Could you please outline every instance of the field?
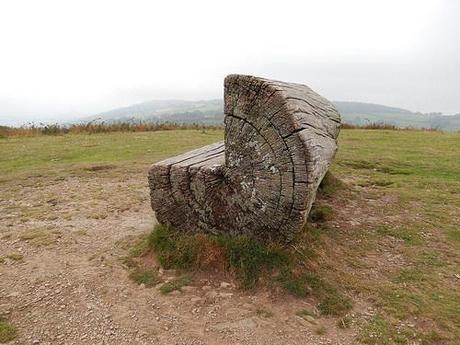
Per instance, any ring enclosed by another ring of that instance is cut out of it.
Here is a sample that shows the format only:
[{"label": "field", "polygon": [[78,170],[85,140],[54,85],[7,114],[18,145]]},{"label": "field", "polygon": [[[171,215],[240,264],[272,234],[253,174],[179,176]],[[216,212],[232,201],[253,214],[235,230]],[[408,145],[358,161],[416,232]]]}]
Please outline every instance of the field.
[{"label": "field", "polygon": [[[460,133],[413,131],[348,129],[341,131],[338,154],[330,172],[344,183],[333,192],[320,196],[316,203],[316,210],[328,209],[328,216],[306,227],[312,245],[303,252],[306,267],[328,285],[350,299],[352,309],[344,313],[325,313],[319,308],[320,298],[314,291],[301,298],[263,284],[251,290],[239,289],[232,274],[202,272],[185,280],[180,272],[155,268],[158,278],[168,283],[169,290],[146,274],[132,275],[129,264],[133,249],[153,228],[155,221],[149,202],[146,173],[151,163],[187,150],[220,140],[223,134],[221,130],[202,129],[124,133],[47,135],[0,138],[0,342],[13,337],[18,344],[95,344],[374,344],[460,344]],[[154,257],[148,257],[153,269],[157,264]]]}]

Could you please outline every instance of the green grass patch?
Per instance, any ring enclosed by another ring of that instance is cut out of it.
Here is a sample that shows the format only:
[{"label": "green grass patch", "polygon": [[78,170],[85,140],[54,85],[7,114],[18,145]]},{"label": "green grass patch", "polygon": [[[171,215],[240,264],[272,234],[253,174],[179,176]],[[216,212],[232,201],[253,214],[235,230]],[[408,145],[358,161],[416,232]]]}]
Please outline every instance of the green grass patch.
[{"label": "green grass patch", "polygon": [[323,196],[330,197],[334,196],[337,192],[344,188],[345,188],[345,184],[343,182],[330,172],[328,171],[321,182],[318,189],[318,193],[322,195]]},{"label": "green grass patch", "polygon": [[404,269],[400,271],[397,275],[394,280],[397,283],[403,283],[422,282],[428,280],[427,273],[422,270],[418,268],[412,268],[410,269]]},{"label": "green grass patch", "polygon": [[324,222],[332,219],[334,213],[333,208],[327,205],[322,205],[314,204],[309,214],[309,220],[312,222]]},{"label": "green grass patch", "polygon": [[6,343],[11,341],[15,339],[17,335],[17,328],[10,324],[4,316],[0,315],[0,343]]},{"label": "green grass patch", "polygon": [[382,225],[377,228],[377,232],[379,235],[390,236],[399,240],[403,240],[405,244],[410,245],[420,245],[423,241],[418,229],[409,227],[400,227],[396,228],[390,226]]},{"label": "green grass patch", "polygon": [[[262,243],[251,237],[245,236],[240,236],[193,234],[181,233],[168,226],[157,225],[149,236],[147,240],[163,268],[193,271],[217,268],[221,271],[233,273],[241,289],[254,289],[261,279],[269,285],[279,286],[296,296],[300,297],[313,296],[319,299],[318,307],[323,315],[342,315],[352,308],[351,300],[345,296],[332,284],[321,278],[317,273],[311,272],[299,263],[304,262],[307,258],[304,251],[298,247],[293,250],[275,243],[268,244]],[[306,227],[306,231],[302,240],[313,241],[319,241],[319,231]],[[166,291],[173,290],[178,283],[174,281],[164,284]],[[303,242],[306,248],[310,247],[309,242]]]},{"label": "green grass patch", "polygon": [[187,285],[191,283],[191,277],[188,275],[184,275],[184,276],[177,278],[163,284],[160,288],[160,292],[163,294],[168,294],[174,291],[180,291],[182,287]]},{"label": "green grass patch", "polygon": [[360,341],[365,344],[372,345],[404,345],[408,344],[408,340],[406,336],[402,334],[398,334],[396,328],[385,318],[381,315],[374,315],[364,326],[361,330],[359,337]]},{"label": "green grass patch", "polygon": [[37,171],[60,168],[64,168],[68,171],[69,167],[77,165],[84,168],[80,171],[90,174],[108,174],[117,169],[86,171],[89,164],[100,167],[112,166],[117,167],[119,163],[137,163],[150,164],[156,161],[199,147],[221,140],[223,136],[223,131],[210,129],[205,131],[197,130],[177,130],[149,132],[139,132],[133,133],[123,132],[90,134],[68,134],[56,136],[13,137],[0,141],[0,175],[13,177],[17,174],[23,172],[29,175],[32,170],[36,175]]},{"label": "green grass patch", "polygon": [[149,242],[146,236],[142,236],[129,250],[129,256],[132,257],[140,257],[146,254],[149,250]]},{"label": "green grass patch", "polygon": [[158,258],[161,265],[166,268],[183,269],[197,269],[222,268],[234,272],[242,288],[249,289],[254,287],[264,271],[287,264],[290,258],[278,245],[267,246],[260,243],[255,239],[245,236],[212,235],[196,234],[183,234],[167,226],[157,225],[149,237],[148,241]]},{"label": "green grass patch", "polygon": [[294,295],[300,297],[306,297],[310,295],[317,297],[320,301],[318,308],[322,315],[342,315],[349,311],[352,307],[351,299],[339,292],[337,288],[330,283],[321,278],[319,275],[313,272],[304,272],[298,275],[290,271],[286,270],[276,278],[281,286]]},{"label": "green grass patch", "polygon": [[150,269],[135,268],[134,270],[130,272],[129,277],[135,282],[139,285],[144,284],[146,288],[147,287],[151,287],[160,282],[160,280],[156,272]]},{"label": "green grass patch", "polygon": [[457,248],[458,247],[460,246],[460,227],[455,227],[447,230],[447,235],[450,241],[451,241],[456,244]]}]

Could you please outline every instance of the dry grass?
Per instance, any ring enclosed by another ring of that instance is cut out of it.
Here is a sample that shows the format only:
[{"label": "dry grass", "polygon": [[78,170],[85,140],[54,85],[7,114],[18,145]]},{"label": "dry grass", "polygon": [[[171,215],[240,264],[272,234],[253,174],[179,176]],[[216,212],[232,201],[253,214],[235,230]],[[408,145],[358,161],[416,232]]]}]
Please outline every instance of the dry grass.
[{"label": "dry grass", "polygon": [[192,130],[221,129],[224,127],[217,125],[213,126],[200,124],[182,124],[166,122],[162,123],[142,122],[144,121],[133,122],[99,123],[93,122],[68,125],[64,125],[52,124],[48,125],[42,124],[38,125],[32,124],[28,126],[16,127],[10,127],[0,126],[0,138],[15,137],[26,137],[46,135],[83,134],[111,133],[114,132],[147,132],[171,130]]},{"label": "dry grass", "polygon": [[359,129],[382,130],[401,130],[408,131],[406,130],[421,131],[439,131],[439,129],[435,128],[423,128],[403,127],[399,127],[395,125],[382,122],[374,122],[363,125],[358,125],[346,123],[343,123],[341,127],[344,129]]}]

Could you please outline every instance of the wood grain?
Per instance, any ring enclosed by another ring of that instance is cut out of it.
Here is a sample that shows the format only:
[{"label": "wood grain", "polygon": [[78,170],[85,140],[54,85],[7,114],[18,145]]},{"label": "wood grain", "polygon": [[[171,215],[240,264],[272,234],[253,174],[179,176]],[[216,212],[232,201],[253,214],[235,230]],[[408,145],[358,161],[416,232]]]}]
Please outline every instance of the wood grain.
[{"label": "wood grain", "polygon": [[331,103],[304,85],[270,80],[246,75],[228,75],[224,83],[225,140],[154,164],[149,173],[152,206],[159,222],[172,225],[182,231],[240,234],[252,234],[264,239],[289,241],[303,226],[315,197],[318,186],[328,169],[335,155],[340,127],[340,115]]}]

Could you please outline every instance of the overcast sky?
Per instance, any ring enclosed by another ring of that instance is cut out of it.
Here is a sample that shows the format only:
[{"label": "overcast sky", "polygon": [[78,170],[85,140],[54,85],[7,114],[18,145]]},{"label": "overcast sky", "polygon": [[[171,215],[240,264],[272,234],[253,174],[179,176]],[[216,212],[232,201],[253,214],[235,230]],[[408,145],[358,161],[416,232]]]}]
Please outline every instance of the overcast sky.
[{"label": "overcast sky", "polygon": [[424,112],[439,111],[448,113],[460,113],[460,1],[453,0],[315,1],[251,1],[247,0],[217,1],[175,1],[55,0],[3,0],[0,4],[0,123],[23,122],[33,119],[65,120],[151,99],[198,99],[221,98],[223,77],[231,73],[241,73],[288,81],[304,83],[331,100],[349,100],[379,103]]}]

